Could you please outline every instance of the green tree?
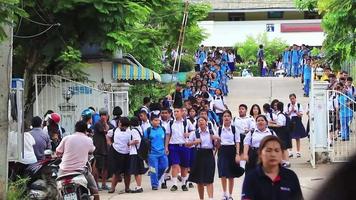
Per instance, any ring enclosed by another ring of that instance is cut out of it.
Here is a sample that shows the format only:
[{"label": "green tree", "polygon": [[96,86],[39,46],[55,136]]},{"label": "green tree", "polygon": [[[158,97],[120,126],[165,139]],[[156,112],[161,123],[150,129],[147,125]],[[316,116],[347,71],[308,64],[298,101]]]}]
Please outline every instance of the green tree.
[{"label": "green tree", "polygon": [[333,66],[339,67],[342,62],[349,60],[355,57],[356,49],[356,30],[355,26],[356,18],[356,2],[352,0],[296,0],[295,1],[296,6],[301,10],[306,10],[317,11],[323,16],[322,21],[322,28],[326,34],[326,38],[323,43],[323,51],[325,52],[327,60],[336,65]]},{"label": "green tree", "polygon": [[1,0],[0,3],[0,42],[4,40],[6,36],[6,33],[4,32],[3,25],[7,24],[12,26],[13,24],[13,20],[19,19],[16,17],[19,16],[23,16],[23,17],[27,16],[27,14],[22,8],[18,7],[19,1],[20,0]]},{"label": "green tree", "polygon": [[235,46],[238,52],[245,61],[254,61],[254,63],[257,59],[257,52],[260,44],[264,44],[265,58],[266,61],[269,65],[279,57],[281,56],[281,54],[285,48],[285,47],[289,45],[284,41],[279,38],[275,38],[271,40],[269,39],[268,38],[266,33],[262,34],[261,34],[255,38],[249,35],[243,43],[237,43]]},{"label": "green tree", "polygon": [[[17,23],[14,44],[14,70],[15,76],[24,77],[25,85],[26,111],[30,111],[28,106],[32,105],[34,88],[32,84],[32,76],[36,73],[41,73],[65,75],[78,80],[88,80],[83,70],[81,50],[85,45],[91,45],[99,48],[104,55],[111,56],[112,52],[120,49],[133,55],[145,66],[159,72],[163,68],[160,58],[164,47],[170,49],[176,46],[183,10],[183,2],[179,0],[150,0],[144,1],[122,0],[65,0],[57,1],[38,0],[34,1],[23,1],[23,9],[27,12],[27,16],[20,17]],[[206,17],[210,7],[205,4],[191,4],[187,29],[186,49],[191,50],[199,44],[205,35],[197,25],[197,21]],[[8,0],[15,7],[17,2]],[[39,35],[36,33],[44,33]]]}]

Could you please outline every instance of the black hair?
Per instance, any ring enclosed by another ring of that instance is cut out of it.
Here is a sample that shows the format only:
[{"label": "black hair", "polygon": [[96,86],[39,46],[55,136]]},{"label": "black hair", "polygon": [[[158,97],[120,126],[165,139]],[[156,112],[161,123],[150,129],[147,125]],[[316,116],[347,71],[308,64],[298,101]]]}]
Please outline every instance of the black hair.
[{"label": "black hair", "polygon": [[150,119],[151,121],[158,118],[158,120],[160,116],[159,115],[151,114]]},{"label": "black hair", "polygon": [[351,81],[352,83],[353,79],[352,77],[351,77],[347,77],[347,81]]},{"label": "black hair", "polygon": [[113,110],[113,115],[117,117],[120,117],[121,116],[123,112],[120,106],[115,106]]},{"label": "black hair", "polygon": [[135,116],[131,118],[130,121],[130,125],[135,127],[140,125],[140,121],[138,117]]},{"label": "black hair", "polygon": [[232,112],[230,110],[225,110],[222,114],[223,117],[226,113],[229,114],[232,118]]},{"label": "black hair", "polygon": [[266,116],[261,114],[262,115],[258,115],[256,118],[256,122],[258,118],[263,118],[267,123],[268,121]]},{"label": "black hair", "polygon": [[75,125],[75,131],[78,132],[85,133],[87,131],[88,127],[87,123],[86,122],[81,120],[82,121],[78,121]]},{"label": "black hair", "polygon": [[251,107],[250,111],[250,115],[253,116],[253,111],[254,107],[257,107],[258,109],[258,113],[260,116],[261,112],[262,114],[260,106],[257,104],[253,104]]},{"label": "black hair", "polygon": [[121,125],[120,129],[123,131],[124,131],[130,126],[130,122],[129,118],[125,117],[121,117],[120,120],[120,127]]},{"label": "black hair", "polygon": [[241,104],[240,103],[239,108],[242,107],[246,109],[247,111],[247,107],[248,108],[246,104]]},{"label": "black hair", "polygon": [[52,110],[46,110],[48,111],[44,114],[44,118],[45,117],[49,114],[51,114],[55,112]]},{"label": "black hair", "polygon": [[284,106],[283,102],[278,102],[277,105],[277,109],[281,112],[285,111],[284,110]]},{"label": "black hair", "polygon": [[150,102],[151,101],[150,97],[144,97],[143,100],[143,104],[146,104]]},{"label": "black hair", "polygon": [[138,113],[139,115],[143,113],[145,113],[148,117],[148,114],[145,110],[141,109]]},{"label": "black hair", "polygon": [[88,109],[90,109],[94,111],[95,113],[96,109],[95,111],[94,107],[90,107],[92,106],[88,107]]},{"label": "black hair", "polygon": [[289,95],[289,98],[293,97],[296,98],[296,94],[294,93],[293,93]]},{"label": "black hair", "polygon": [[31,123],[32,127],[35,128],[41,127],[42,121],[42,119],[38,116],[36,116],[32,118]]},{"label": "black hair", "polygon": [[266,103],[263,105],[263,109],[269,112],[271,111],[271,107],[270,104]]},{"label": "black hair", "polygon": [[262,43],[261,45],[260,43],[259,48],[262,49],[263,47]]}]

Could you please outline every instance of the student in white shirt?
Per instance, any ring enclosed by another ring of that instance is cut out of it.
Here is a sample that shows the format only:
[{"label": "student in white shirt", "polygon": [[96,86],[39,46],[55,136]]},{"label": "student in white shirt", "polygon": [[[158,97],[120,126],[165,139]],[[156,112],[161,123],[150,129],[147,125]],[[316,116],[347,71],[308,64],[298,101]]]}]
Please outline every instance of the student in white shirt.
[{"label": "student in white shirt", "polygon": [[148,118],[148,112],[147,114],[145,110],[141,110],[139,113],[139,117],[141,121],[141,128],[143,132],[147,130],[148,127],[151,127],[151,125]]},{"label": "student in white shirt", "polygon": [[290,168],[289,156],[289,152],[288,149],[292,148],[292,143],[290,131],[290,127],[288,127],[287,121],[289,121],[288,116],[285,115],[283,109],[284,109],[284,105],[282,102],[278,102],[276,108],[277,106],[277,117],[276,124],[271,126],[274,128],[274,129],[278,137],[282,142],[283,144],[282,148],[283,152],[283,155],[282,166]]},{"label": "student in white shirt", "polygon": [[124,173],[125,192],[130,193],[131,191],[129,187],[131,178],[129,172],[130,152],[130,148],[129,143],[131,139],[131,132],[129,128],[130,124],[130,120],[126,117],[122,117],[120,120],[120,127],[113,132],[113,130],[108,131],[106,136],[108,145],[111,145],[108,158],[109,162],[109,166],[110,172],[114,174],[112,180],[112,186],[110,191],[109,189],[109,193],[115,193],[115,188],[119,180],[119,176]]},{"label": "student in white shirt", "polygon": [[182,191],[188,191],[186,184],[188,177],[188,171],[190,159],[190,153],[189,148],[186,147],[185,144],[190,134],[194,132],[194,127],[189,120],[183,119],[183,112],[182,108],[174,108],[174,115],[175,119],[170,122],[169,126],[166,131],[166,143],[165,148],[166,154],[168,154],[172,170],[172,176],[173,186],[171,187],[171,191],[178,191],[177,182],[177,178],[180,170],[182,177]]},{"label": "student in white shirt", "polygon": [[264,115],[265,115],[268,122],[268,125],[271,125],[276,124],[277,115],[275,114],[271,108],[270,104],[266,103],[263,106]]},{"label": "student in white shirt", "polygon": [[[291,133],[292,139],[296,139],[296,150],[297,148],[296,156],[297,158],[301,157],[300,148],[300,139],[304,138],[308,136],[306,132],[305,128],[302,122],[303,110],[303,108],[301,104],[296,101],[296,95],[294,94],[290,94],[289,97],[290,101],[291,102],[287,104],[286,114],[290,117],[292,125],[293,125],[293,129]],[[290,158],[294,155],[291,153]],[[292,150],[291,148],[290,151]]]},{"label": "student in white shirt", "polygon": [[198,186],[199,199],[204,199],[204,186],[206,186],[209,199],[213,200],[213,185],[215,173],[214,143],[214,142],[219,140],[219,137],[212,132],[207,126],[207,117],[199,117],[198,122],[198,129],[193,133],[189,137],[189,139],[186,144],[188,146],[196,146],[197,150],[196,151],[195,163],[194,161],[189,178],[189,181],[196,183]]},{"label": "student in white shirt", "polygon": [[239,116],[234,118],[233,123],[233,124],[236,128],[238,134],[240,134],[240,139],[241,137],[240,144],[240,152],[238,153],[242,153],[243,147],[243,141],[247,133],[255,129],[256,128],[256,124],[255,120],[252,116],[248,116],[247,113],[247,105],[243,104],[242,104],[240,105],[239,106]]},{"label": "student in white shirt", "polygon": [[257,166],[258,156],[258,149],[263,138],[269,135],[275,135],[274,132],[267,128],[267,121],[266,116],[262,115],[259,115],[256,119],[256,128],[255,130],[248,133],[244,139],[244,145],[243,156],[242,158],[247,162],[245,167],[246,173],[251,170],[255,168]]},{"label": "student in white shirt", "polygon": [[172,116],[172,112],[171,109],[167,107],[163,107],[162,109],[161,107],[160,119],[161,117],[161,124],[164,129],[167,130],[169,126],[169,124],[172,119],[171,114]]},{"label": "student in white shirt", "polygon": [[223,120],[222,119],[222,115],[225,110],[227,110],[227,106],[224,101],[223,93],[222,92],[219,88],[215,90],[215,94],[210,103],[210,109],[214,111],[218,116],[219,117],[220,125],[221,125]]},{"label": "student in white shirt", "polygon": [[141,128],[139,124],[139,120],[137,117],[133,117],[130,121],[131,129],[130,127],[131,134],[131,138],[129,143],[130,149],[130,159],[129,174],[135,176],[135,180],[137,185],[133,191],[131,192],[134,193],[141,193],[143,192],[143,188],[141,187],[142,181],[142,175],[146,173],[148,169],[144,167],[144,160],[141,159],[138,155],[138,150],[140,147],[143,135],[142,136],[143,133]]},{"label": "student in white shirt", "polygon": [[[232,196],[234,185],[234,178],[240,177],[243,173],[243,169],[239,167],[240,161],[240,135],[237,131],[235,126],[232,123],[232,115],[231,111],[227,110],[223,112],[223,123],[222,127],[219,127],[218,131],[218,135],[220,138],[220,142],[218,154],[218,167],[219,177],[221,180],[223,191],[223,200],[233,200]],[[228,186],[228,193],[227,190],[227,182]]]}]

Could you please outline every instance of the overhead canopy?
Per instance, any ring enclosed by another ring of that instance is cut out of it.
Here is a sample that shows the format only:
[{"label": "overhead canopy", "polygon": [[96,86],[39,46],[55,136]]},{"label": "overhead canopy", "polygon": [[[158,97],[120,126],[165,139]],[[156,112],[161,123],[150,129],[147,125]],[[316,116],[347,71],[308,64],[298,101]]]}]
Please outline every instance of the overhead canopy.
[{"label": "overhead canopy", "polygon": [[140,81],[151,81],[149,80],[157,81],[161,82],[161,78],[159,74],[150,69],[133,64],[113,63],[113,79],[115,80],[130,81],[142,80]]}]

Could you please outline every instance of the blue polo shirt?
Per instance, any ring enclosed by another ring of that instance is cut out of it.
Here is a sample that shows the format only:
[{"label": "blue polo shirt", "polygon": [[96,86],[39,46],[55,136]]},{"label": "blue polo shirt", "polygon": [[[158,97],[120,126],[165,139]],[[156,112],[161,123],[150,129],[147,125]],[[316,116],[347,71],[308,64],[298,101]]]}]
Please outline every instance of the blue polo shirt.
[{"label": "blue polo shirt", "polygon": [[282,55],[283,61],[283,63],[289,63],[290,59],[290,51],[284,51]]},{"label": "blue polo shirt", "polygon": [[300,55],[299,57],[299,51],[297,50],[292,50],[291,53],[291,59],[292,63],[299,63],[299,59]]},{"label": "blue polo shirt", "polygon": [[311,80],[311,66],[310,66],[306,64],[305,63],[303,71],[304,75],[303,74],[304,80]]},{"label": "blue polo shirt", "polygon": [[339,95],[338,102],[339,100],[340,109],[339,114],[340,112],[340,117],[351,117],[353,116],[353,112],[352,109],[348,106],[349,98],[345,95]]},{"label": "blue polo shirt", "polygon": [[[155,155],[164,155],[165,153],[165,134],[166,136],[164,129],[160,126],[156,128],[152,127],[151,126],[149,133],[149,139],[151,142],[151,150],[150,154]],[[144,133],[144,137],[147,138],[148,138],[148,134],[147,129]]]},{"label": "blue polo shirt", "polygon": [[245,177],[242,189],[242,200],[302,200],[303,197],[299,181],[297,175],[291,170],[287,169],[281,166],[279,174],[275,179],[276,180],[271,180],[264,172],[260,164],[257,168],[249,172]]}]

